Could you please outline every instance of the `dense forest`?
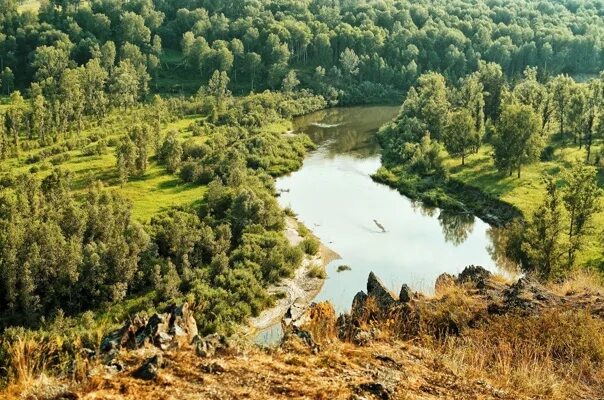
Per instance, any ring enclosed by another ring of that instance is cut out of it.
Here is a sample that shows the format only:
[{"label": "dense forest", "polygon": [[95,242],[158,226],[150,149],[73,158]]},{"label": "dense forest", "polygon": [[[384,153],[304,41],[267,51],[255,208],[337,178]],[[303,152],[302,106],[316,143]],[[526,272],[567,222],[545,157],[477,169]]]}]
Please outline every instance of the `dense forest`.
[{"label": "dense forest", "polygon": [[[274,178],[299,168],[313,143],[306,135],[282,135],[292,117],[336,105],[403,102],[399,116],[380,131],[385,167],[375,177],[433,205],[456,208],[460,202],[444,188],[460,181],[446,156],[462,164],[484,152],[502,177],[520,176],[529,165],[553,160],[562,148],[580,148],[581,160],[564,163],[564,182],[547,176],[541,204],[521,222],[512,223],[510,239],[503,245],[506,254],[547,279],[558,279],[579,265],[601,266],[601,234],[596,228],[600,207],[599,175],[604,159],[604,74],[604,1],[470,0],[408,2],[389,0],[141,0],[41,1],[37,10],[25,9],[16,0],[0,0],[0,333],[0,372],[11,369],[3,361],[16,335],[44,335],[50,331],[76,337],[81,326],[109,326],[134,311],[158,309],[175,300],[189,300],[202,333],[228,332],[275,301],[265,290],[283,277],[291,276],[307,254],[318,251],[313,238],[291,247],[283,234],[285,214],[275,199]],[[156,173],[196,196],[159,212],[144,210],[146,218],[136,218],[128,195]]]}]

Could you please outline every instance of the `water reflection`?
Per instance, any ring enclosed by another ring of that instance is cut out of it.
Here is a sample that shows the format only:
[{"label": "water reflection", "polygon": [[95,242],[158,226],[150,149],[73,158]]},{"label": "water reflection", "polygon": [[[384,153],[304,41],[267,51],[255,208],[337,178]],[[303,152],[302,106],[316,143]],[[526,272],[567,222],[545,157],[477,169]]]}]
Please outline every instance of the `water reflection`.
[{"label": "water reflection", "polygon": [[308,134],[315,143],[321,144],[325,157],[332,158],[338,155],[345,154],[360,158],[365,158],[379,154],[379,146],[375,134],[377,128],[376,121],[386,122],[395,115],[397,108],[393,107],[375,106],[371,107],[348,107],[344,113],[341,109],[329,109],[295,119],[294,130]]},{"label": "water reflection", "polygon": [[461,245],[469,236],[473,232],[475,218],[472,214],[445,210],[441,210],[438,219],[441,226],[444,237],[446,241],[456,246]]},{"label": "water reflection", "polygon": [[511,249],[517,249],[521,245],[515,241],[517,237],[514,233],[513,223],[510,227],[490,227],[486,232],[490,240],[487,250],[498,267],[509,274],[516,275],[520,273],[521,267],[513,258],[510,254]]}]

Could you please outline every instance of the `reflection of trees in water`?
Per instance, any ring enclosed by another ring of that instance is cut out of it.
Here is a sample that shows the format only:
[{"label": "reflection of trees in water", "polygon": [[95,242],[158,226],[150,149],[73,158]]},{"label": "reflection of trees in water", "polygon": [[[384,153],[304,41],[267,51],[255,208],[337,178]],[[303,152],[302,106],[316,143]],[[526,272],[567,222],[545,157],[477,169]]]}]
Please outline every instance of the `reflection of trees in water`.
[{"label": "reflection of trees in water", "polygon": [[433,217],[437,214],[438,208],[426,205],[419,201],[414,201],[412,200],[411,206],[413,210],[420,213],[420,215],[427,217]]},{"label": "reflection of trees in water", "polygon": [[[376,154],[380,148],[374,135],[379,127],[393,117],[396,108],[390,107],[363,107],[359,108],[331,109],[324,110],[305,116],[297,118],[295,122],[295,127],[310,136],[313,141],[318,144],[329,143],[326,147],[328,158],[344,153],[361,158],[365,158]],[[315,125],[320,124],[324,126]]]},{"label": "reflection of trees in water", "polygon": [[457,246],[463,243],[473,231],[474,223],[474,215],[467,213],[461,213],[444,210],[441,210],[438,219],[442,229],[445,240]]},{"label": "reflection of trees in water", "polygon": [[492,259],[498,267],[507,272],[514,274],[518,273],[521,269],[520,265],[510,257],[510,251],[514,251],[513,249],[520,245],[509,228],[507,227],[490,227],[487,231],[487,235],[490,240],[490,244],[487,248],[487,250]]}]

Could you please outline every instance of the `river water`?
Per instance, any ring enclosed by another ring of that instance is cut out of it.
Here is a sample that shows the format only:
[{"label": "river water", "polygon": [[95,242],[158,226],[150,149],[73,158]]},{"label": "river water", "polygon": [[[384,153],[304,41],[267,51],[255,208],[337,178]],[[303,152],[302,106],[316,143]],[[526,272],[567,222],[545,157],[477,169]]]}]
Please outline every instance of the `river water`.
[{"label": "river water", "polygon": [[[416,290],[431,292],[436,278],[445,271],[454,275],[470,264],[480,265],[490,270],[497,270],[496,263],[490,255],[491,243],[488,224],[470,215],[461,215],[421,206],[386,186],[372,181],[371,176],[380,166],[380,151],[375,135],[378,128],[397,114],[398,107],[374,106],[330,109],[295,119],[295,131],[307,133],[319,147],[308,155],[301,169],[276,181],[277,189],[282,191],[279,201],[282,206],[291,208],[302,222],[327,246],[343,257],[327,266],[328,277],[316,301],[330,300],[338,312],[349,311],[354,295],[365,288],[369,272],[374,271],[390,289],[398,293],[402,284],[406,283]],[[338,266],[348,265],[351,269],[337,273]],[[378,224],[384,226],[384,233]]]}]

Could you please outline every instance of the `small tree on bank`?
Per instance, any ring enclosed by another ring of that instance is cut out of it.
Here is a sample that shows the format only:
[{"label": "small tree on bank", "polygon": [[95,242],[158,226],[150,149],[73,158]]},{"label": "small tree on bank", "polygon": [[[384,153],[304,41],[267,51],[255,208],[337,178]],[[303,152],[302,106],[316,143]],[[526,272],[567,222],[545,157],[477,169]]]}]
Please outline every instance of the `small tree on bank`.
[{"label": "small tree on bank", "polygon": [[461,166],[465,165],[465,159],[466,157],[476,145],[476,140],[475,123],[469,111],[465,109],[462,109],[451,113],[448,124],[446,126],[443,133],[443,140],[446,150],[453,156],[462,158]]}]

